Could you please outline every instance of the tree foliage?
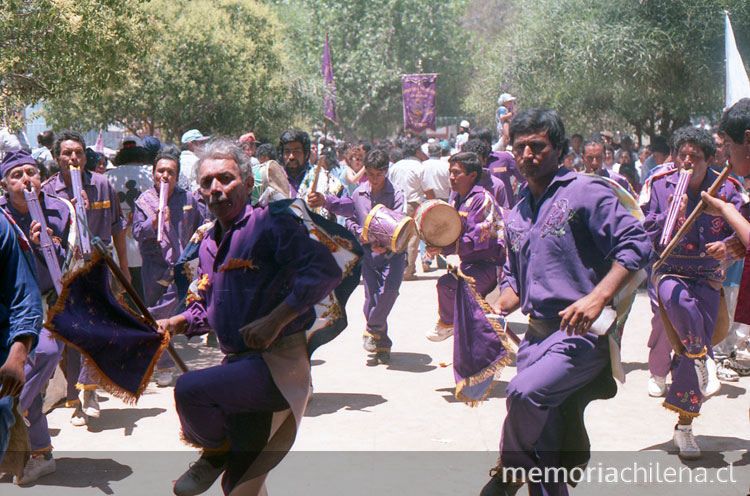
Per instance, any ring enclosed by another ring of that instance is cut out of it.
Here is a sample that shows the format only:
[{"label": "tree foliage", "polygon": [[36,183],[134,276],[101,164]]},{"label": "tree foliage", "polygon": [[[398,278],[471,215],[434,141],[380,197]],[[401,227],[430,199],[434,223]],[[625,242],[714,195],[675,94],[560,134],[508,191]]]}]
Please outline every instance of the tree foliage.
[{"label": "tree foliage", "polygon": [[438,73],[437,115],[457,114],[468,78],[469,54],[469,40],[459,21],[466,4],[464,0],[436,2],[425,0],[276,0],[277,9],[287,20],[288,35],[294,47],[292,58],[316,82],[317,106],[306,109],[319,121],[322,117],[322,78],[320,71],[325,33],[329,34],[336,85],[339,122],[341,129],[350,136],[354,134],[379,136],[393,132],[403,123],[401,88],[401,75],[418,71],[419,59],[425,73]]},{"label": "tree foliage", "polygon": [[74,88],[91,99],[105,88],[119,82],[125,69],[121,62],[137,55],[140,48],[138,32],[143,22],[138,0],[3,0],[0,4],[0,96],[4,107],[2,111],[5,118],[13,111],[46,98],[62,94]]},{"label": "tree foliage", "polygon": [[629,125],[639,134],[668,134],[697,115],[713,115],[723,107],[724,37],[724,9],[729,7],[739,47],[750,47],[750,33],[744,27],[750,19],[750,4],[741,0],[639,0],[519,0],[513,23],[501,35],[486,58],[482,53],[482,72],[474,81],[467,107],[489,122],[501,84],[520,97],[521,106],[550,106],[560,110],[573,130],[588,132],[610,125],[621,126]]},{"label": "tree foliage", "polygon": [[147,50],[143,58],[127,61],[127,78],[123,84],[111,86],[104,95],[92,99],[82,93],[67,95],[50,102],[47,114],[56,125],[84,128],[118,124],[132,131],[153,134],[157,129],[162,131],[162,137],[177,140],[184,131],[195,127],[205,133],[235,135],[251,130],[262,135],[272,135],[299,118],[298,108],[305,97],[305,87],[293,73],[287,70],[288,54],[279,21],[271,8],[253,0],[152,0],[143,6],[149,26],[143,35]]}]

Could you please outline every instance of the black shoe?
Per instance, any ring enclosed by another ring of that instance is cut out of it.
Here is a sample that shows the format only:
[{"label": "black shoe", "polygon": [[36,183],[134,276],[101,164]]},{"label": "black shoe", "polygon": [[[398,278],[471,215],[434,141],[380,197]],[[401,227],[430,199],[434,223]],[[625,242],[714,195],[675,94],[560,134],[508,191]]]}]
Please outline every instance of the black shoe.
[{"label": "black shoe", "polygon": [[513,496],[517,493],[521,486],[521,485],[502,481],[501,472],[498,472],[498,474],[492,477],[490,480],[482,489],[479,496]]},{"label": "black shoe", "polygon": [[390,351],[386,350],[381,350],[376,353],[375,357],[377,361],[383,364],[387,364],[390,363]]},{"label": "black shoe", "polygon": [[175,482],[173,490],[175,495],[180,496],[194,496],[202,493],[208,490],[225,470],[225,464],[216,467],[209,462],[207,458],[202,456],[196,462],[191,464],[188,470]]}]

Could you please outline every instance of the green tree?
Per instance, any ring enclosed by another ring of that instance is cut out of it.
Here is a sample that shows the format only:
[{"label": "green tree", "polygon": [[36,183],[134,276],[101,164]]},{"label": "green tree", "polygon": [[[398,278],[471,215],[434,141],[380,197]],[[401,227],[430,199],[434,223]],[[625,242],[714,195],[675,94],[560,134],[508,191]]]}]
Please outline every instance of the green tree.
[{"label": "green tree", "polygon": [[298,109],[304,102],[306,87],[299,77],[287,69],[287,50],[279,21],[270,7],[251,0],[152,0],[143,6],[149,25],[143,36],[147,50],[142,58],[127,62],[127,78],[123,84],[111,86],[104,94],[91,99],[85,94],[66,95],[49,103],[48,116],[57,126],[74,126],[80,128],[101,127],[114,123],[135,132],[150,134],[160,130],[164,138],[177,140],[184,131],[195,127],[205,133],[237,135],[250,129],[261,135],[271,136],[302,118]]},{"label": "green tree", "polygon": [[740,47],[750,47],[750,33],[741,29],[750,19],[750,4],[740,0],[707,0],[699,2],[684,0],[644,0],[637,2],[622,0],[521,0],[516,7],[513,24],[499,36],[474,81],[466,107],[486,120],[491,121],[500,84],[519,96],[522,106],[551,106],[561,111],[571,130],[590,132],[607,126],[630,127],[639,135],[669,134],[698,115],[715,115],[723,106],[724,36],[723,10],[729,7]]},{"label": "green tree", "polygon": [[143,20],[137,0],[3,0],[0,4],[0,99],[3,107],[0,111],[6,120],[15,111],[27,105],[68,92],[73,89],[89,97],[99,94],[103,89],[120,81],[125,69],[121,62],[137,55],[140,47],[138,33]]},{"label": "green tree", "polygon": [[320,71],[325,33],[329,34],[337,92],[339,126],[346,135],[381,136],[395,131],[403,122],[401,88],[401,75],[418,71],[418,60],[422,61],[423,72],[438,73],[437,115],[457,115],[468,81],[468,36],[459,23],[466,4],[465,0],[436,2],[425,0],[276,0],[277,9],[287,21],[288,35],[294,47],[292,62],[298,64],[315,82],[316,99],[313,106],[307,109],[311,118],[321,121],[322,117],[322,78]]}]

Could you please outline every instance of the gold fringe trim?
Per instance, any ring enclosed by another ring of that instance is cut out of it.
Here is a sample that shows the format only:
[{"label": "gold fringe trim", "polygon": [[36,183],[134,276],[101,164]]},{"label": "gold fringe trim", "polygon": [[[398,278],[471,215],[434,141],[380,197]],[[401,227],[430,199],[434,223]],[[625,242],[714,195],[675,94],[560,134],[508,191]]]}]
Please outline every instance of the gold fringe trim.
[{"label": "gold fringe trim", "polygon": [[248,260],[244,260],[236,258],[231,258],[222,266],[218,270],[218,272],[222,272],[227,271],[238,269],[251,270],[258,270],[259,268],[254,262],[252,258]]},{"label": "gold fringe trim", "polygon": [[[471,407],[475,407],[485,400],[492,390],[492,385],[491,383],[484,395],[478,400],[472,399],[463,394],[462,390],[468,386],[473,386],[485,381],[500,371],[506,366],[512,364],[517,352],[517,346],[510,339],[499,323],[492,319],[488,320],[496,334],[507,351],[507,355],[487,367],[478,373],[456,384],[456,398]],[[482,296],[477,292],[475,279],[463,273],[460,268],[456,268],[455,273],[466,281],[471,292],[485,314],[491,314],[495,312]]]},{"label": "gold fringe trim", "polygon": [[688,412],[680,408],[670,404],[669,405],[666,401],[661,404],[666,409],[675,412],[685,417],[691,418],[695,418],[701,415],[698,413]]},{"label": "gold fringe trim", "polygon": [[75,385],[76,390],[82,391],[80,390],[89,391],[94,391],[98,388],[98,384],[83,384],[79,382]]},{"label": "gold fringe trim", "polygon": [[697,354],[693,354],[689,353],[685,350],[684,355],[689,358],[696,359],[701,358],[706,355],[707,351],[707,347],[704,345],[703,349]]},{"label": "gold fringe trim", "polygon": [[67,408],[71,408],[76,406],[80,404],[80,399],[77,399],[73,400],[66,400],[65,407]]},{"label": "gold fringe trim", "polygon": [[53,451],[53,447],[51,444],[46,447],[39,449],[38,449],[31,451],[31,455],[42,455],[46,453],[49,453]]},{"label": "gold fringe trim", "polygon": [[[85,350],[67,340],[55,331],[55,327],[52,323],[54,316],[63,311],[70,294],[69,286],[72,280],[89,272],[92,267],[103,257],[98,252],[94,252],[91,261],[75,271],[65,275],[62,280],[63,288],[54,307],[49,311],[44,327],[48,329],[53,336],[81,353],[85,365],[89,366],[92,372],[92,378],[98,380],[98,386],[110,394],[122,400],[126,403],[135,405],[149,383],[158,360],[170,342],[170,336],[168,332],[164,334],[160,346],[149,365],[135,394],[118,386],[102,371]],[[139,316],[126,305],[122,305],[125,310],[149,326],[153,325],[142,316]]]}]

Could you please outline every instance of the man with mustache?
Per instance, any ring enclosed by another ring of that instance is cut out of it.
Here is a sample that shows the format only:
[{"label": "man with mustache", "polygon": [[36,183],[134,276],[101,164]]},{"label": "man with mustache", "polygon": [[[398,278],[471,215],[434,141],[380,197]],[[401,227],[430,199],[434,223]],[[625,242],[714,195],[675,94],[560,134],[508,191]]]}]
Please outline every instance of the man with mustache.
[{"label": "man with mustache", "polygon": [[[567,148],[564,125],[556,110],[531,108],[520,112],[510,125],[510,137],[516,162],[527,183],[520,191],[517,204],[505,217],[505,244],[508,248],[499,298],[493,307],[496,313],[505,315],[519,308],[529,317],[529,325],[517,353],[517,374],[507,386],[507,412],[502,431],[499,463],[481,494],[485,496],[515,494],[525,479],[529,481],[531,494],[568,494],[564,480],[529,480],[529,474],[567,466],[561,452],[572,449],[562,441],[567,431],[586,433],[577,416],[564,416],[563,403],[580,390],[598,385],[600,375],[609,386],[608,393],[614,386],[610,373],[610,339],[618,339],[616,322],[607,330],[612,336],[595,334],[589,329],[632,272],[639,270],[649,261],[651,244],[639,221],[620,203],[611,188],[601,179],[579,174],[559,165]],[[596,391],[585,400],[607,396]]]},{"label": "man with mustache", "polygon": [[[199,494],[207,490],[221,474],[225,474],[222,483],[225,495],[242,482],[246,471],[270,438],[274,413],[291,413],[280,428],[294,429],[301,419],[310,386],[310,371],[305,334],[316,318],[313,306],[332,291],[341,280],[342,273],[330,252],[324,245],[311,239],[306,228],[285,210],[272,207],[253,207],[247,200],[253,184],[253,173],[249,158],[235,142],[219,139],[209,144],[198,164],[200,191],[217,223],[204,234],[199,251],[198,281],[187,297],[188,305],[185,312],[159,322],[160,332],[183,333],[189,336],[215,331],[225,358],[221,365],[187,372],[178,379],[175,388],[175,400],[184,438],[203,449],[201,457],[175,482],[174,491],[178,496]],[[242,494],[257,494],[263,481],[261,477],[247,483],[257,485]],[[295,431],[287,431],[289,443],[282,446],[290,447]]]}]

